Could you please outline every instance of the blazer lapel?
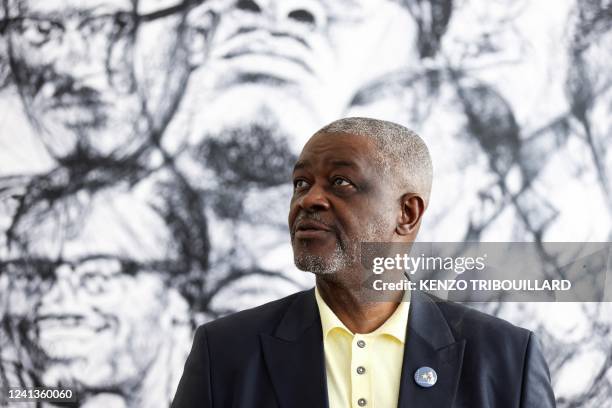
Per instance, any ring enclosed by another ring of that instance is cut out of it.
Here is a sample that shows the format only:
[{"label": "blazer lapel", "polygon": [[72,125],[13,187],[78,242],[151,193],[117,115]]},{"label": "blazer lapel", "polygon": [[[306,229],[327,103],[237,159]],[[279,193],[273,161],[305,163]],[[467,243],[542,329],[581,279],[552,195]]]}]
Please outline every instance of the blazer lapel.
[{"label": "blazer lapel", "polygon": [[314,289],[299,294],[288,309],[273,335],[260,334],[264,357],[281,408],[322,407],[328,407],[322,332],[318,310],[314,294]]},{"label": "blazer lapel", "polygon": [[[398,407],[423,408],[447,408],[452,406],[457,390],[461,369],[465,344],[464,340],[456,341],[445,318],[436,304],[428,295],[418,292],[412,292],[412,295],[403,361]],[[414,381],[414,373],[421,367],[429,367],[435,370],[437,374],[437,382],[431,388],[423,388]]]}]

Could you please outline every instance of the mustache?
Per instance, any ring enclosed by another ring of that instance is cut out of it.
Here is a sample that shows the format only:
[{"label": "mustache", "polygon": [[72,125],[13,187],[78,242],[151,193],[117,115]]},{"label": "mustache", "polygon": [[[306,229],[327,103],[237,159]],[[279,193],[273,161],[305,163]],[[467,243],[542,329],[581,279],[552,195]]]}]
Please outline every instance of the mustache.
[{"label": "mustache", "polygon": [[54,77],[46,82],[53,84],[54,90],[51,98],[60,100],[65,96],[72,96],[83,100],[84,102],[89,101],[96,101],[100,99],[100,92],[93,88],[85,85],[75,78],[67,75],[54,75]]},{"label": "mustache", "polygon": [[26,91],[29,96],[33,98],[37,97],[44,87],[50,84],[52,87],[52,92],[45,98],[60,101],[64,97],[73,97],[82,99],[85,104],[89,102],[94,103],[100,100],[101,96],[99,90],[86,85],[83,81],[69,74],[59,72],[54,68],[52,64],[29,66],[22,60],[16,58],[15,63],[20,70],[15,79],[17,86]]},{"label": "mustache", "polygon": [[332,232],[337,233],[338,231],[335,225],[325,220],[324,219],[320,212],[313,212],[309,213],[303,211],[298,214],[291,227],[290,233],[292,238],[295,234],[298,226],[300,222],[308,220],[309,221],[315,221],[322,224]]}]

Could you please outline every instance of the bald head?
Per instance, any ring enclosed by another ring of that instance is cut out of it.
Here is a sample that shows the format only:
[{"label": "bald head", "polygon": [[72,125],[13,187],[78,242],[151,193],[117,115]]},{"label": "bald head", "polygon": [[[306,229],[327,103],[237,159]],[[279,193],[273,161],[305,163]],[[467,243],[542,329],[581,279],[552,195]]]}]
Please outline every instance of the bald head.
[{"label": "bald head", "polygon": [[428,149],[424,142],[416,133],[405,127],[395,123],[387,121],[360,117],[353,117],[340,119],[329,124],[319,130],[314,134],[345,134],[366,137],[374,141],[379,153],[376,161],[383,176],[391,178],[397,188],[405,192],[417,193],[422,196],[426,206],[429,200],[433,173],[432,164]]}]

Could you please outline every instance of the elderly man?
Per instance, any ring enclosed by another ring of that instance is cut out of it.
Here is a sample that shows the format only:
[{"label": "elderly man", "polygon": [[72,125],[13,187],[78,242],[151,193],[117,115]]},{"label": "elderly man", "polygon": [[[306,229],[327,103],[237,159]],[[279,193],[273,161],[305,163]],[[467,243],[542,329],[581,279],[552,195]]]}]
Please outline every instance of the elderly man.
[{"label": "elderly man", "polygon": [[371,293],[362,283],[363,273],[359,253],[360,243],[368,241],[410,243],[416,238],[428,201],[433,169],[427,148],[417,135],[402,126],[384,121],[362,118],[349,118],[334,122],[315,133],[305,145],[293,171],[294,190],[288,219],[296,267],[316,274],[316,288],[208,323],[199,328],[173,403],[173,407],[276,407],[551,407],[555,405],[546,364],[531,332],[456,304],[438,301],[428,295],[416,292],[408,301],[407,294],[397,293],[392,301],[372,302]]}]

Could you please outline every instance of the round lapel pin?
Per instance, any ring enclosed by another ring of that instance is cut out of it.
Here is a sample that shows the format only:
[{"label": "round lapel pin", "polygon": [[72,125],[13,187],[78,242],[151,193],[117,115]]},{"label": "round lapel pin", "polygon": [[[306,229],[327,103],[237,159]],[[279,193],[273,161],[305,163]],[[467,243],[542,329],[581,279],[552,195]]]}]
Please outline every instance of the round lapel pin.
[{"label": "round lapel pin", "polygon": [[437,381],[437,374],[435,370],[429,367],[422,367],[417,369],[414,375],[415,382],[420,386],[426,388],[432,387]]}]

